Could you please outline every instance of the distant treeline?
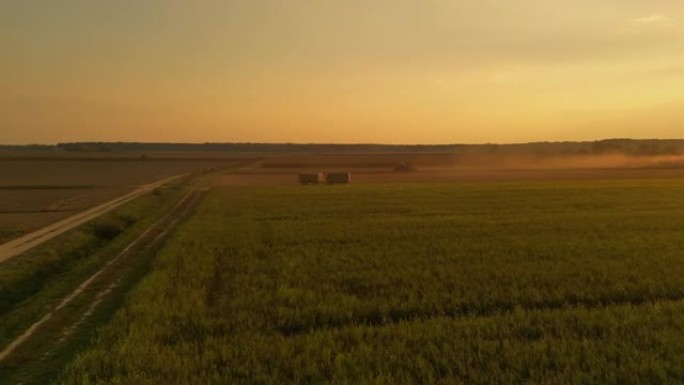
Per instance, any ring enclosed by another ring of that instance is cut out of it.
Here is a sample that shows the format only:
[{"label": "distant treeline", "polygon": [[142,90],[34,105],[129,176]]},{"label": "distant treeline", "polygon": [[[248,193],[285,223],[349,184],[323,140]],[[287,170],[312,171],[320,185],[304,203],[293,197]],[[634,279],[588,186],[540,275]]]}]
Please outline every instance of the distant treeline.
[{"label": "distant treeline", "polygon": [[0,150],[9,151],[48,151],[57,149],[57,146],[49,145],[45,145],[31,144],[29,145],[0,145]]},{"label": "distant treeline", "polygon": [[306,144],[284,143],[280,144],[262,143],[203,143],[199,144],[181,143],[96,142],[60,143],[56,145],[0,145],[0,150],[23,151],[104,152],[185,152],[200,153],[204,152],[225,153],[344,153],[348,154],[361,153],[436,153],[463,154],[515,154],[560,155],[620,154],[645,156],[660,155],[677,155],[684,154],[684,139],[650,140],[616,139],[579,142],[543,142],[512,144],[460,144],[438,145],[394,145],[372,144]]}]

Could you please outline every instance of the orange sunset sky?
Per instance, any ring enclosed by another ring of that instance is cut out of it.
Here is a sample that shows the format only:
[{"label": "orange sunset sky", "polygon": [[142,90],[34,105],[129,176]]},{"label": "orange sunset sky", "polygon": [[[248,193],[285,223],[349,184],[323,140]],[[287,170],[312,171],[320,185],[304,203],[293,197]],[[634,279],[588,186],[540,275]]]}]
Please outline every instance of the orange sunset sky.
[{"label": "orange sunset sky", "polygon": [[678,0],[249,0],[114,0],[1,0],[0,5],[0,143],[52,143],[62,141],[166,141],[189,142],[222,141],[287,142],[461,143],[584,140],[618,137],[647,138],[684,138],[684,1]]}]

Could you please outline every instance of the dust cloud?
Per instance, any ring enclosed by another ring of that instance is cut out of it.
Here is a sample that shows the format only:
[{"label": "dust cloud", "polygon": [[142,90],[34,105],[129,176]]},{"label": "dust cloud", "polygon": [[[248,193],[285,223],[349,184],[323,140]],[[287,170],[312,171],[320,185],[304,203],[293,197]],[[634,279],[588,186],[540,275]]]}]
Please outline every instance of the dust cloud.
[{"label": "dust cloud", "polygon": [[512,155],[504,155],[478,154],[451,159],[450,168],[465,169],[541,169],[545,170],[564,169],[632,169],[655,168],[684,168],[684,155],[637,156],[620,154],[600,155],[543,155],[545,156],[520,154]]}]

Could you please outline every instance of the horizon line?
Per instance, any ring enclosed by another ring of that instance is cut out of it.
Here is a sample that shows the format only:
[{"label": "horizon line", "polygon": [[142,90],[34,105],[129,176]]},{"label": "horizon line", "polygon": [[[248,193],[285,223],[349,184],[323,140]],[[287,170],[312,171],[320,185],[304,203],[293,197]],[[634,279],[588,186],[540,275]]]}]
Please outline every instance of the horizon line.
[{"label": "horizon line", "polygon": [[485,146],[492,145],[509,146],[539,144],[590,143],[610,141],[684,141],[684,137],[680,138],[640,138],[642,139],[624,137],[620,138],[613,138],[577,140],[546,140],[523,142],[489,142],[467,143],[386,143],[360,142],[356,143],[350,142],[274,142],[262,141],[254,142],[250,141],[224,142],[187,142],[181,141],[177,142],[171,141],[70,141],[51,143],[0,143],[0,148],[5,147],[28,147],[32,146],[51,147],[57,147],[66,145],[81,144],[119,144],[162,145],[272,145],[313,146],[373,146],[396,147],[438,147],[461,146]]}]

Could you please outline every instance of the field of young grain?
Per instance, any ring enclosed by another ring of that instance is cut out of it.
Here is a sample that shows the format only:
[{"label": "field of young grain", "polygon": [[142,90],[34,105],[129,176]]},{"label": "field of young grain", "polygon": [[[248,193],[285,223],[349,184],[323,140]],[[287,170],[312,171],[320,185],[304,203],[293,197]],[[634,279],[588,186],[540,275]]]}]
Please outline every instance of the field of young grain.
[{"label": "field of young grain", "polygon": [[62,374],[61,384],[280,384],[284,383],[385,384],[447,383],[494,384],[639,384],[684,382],[684,180],[624,180],[612,181],[293,187],[228,187],[213,190],[188,222],[183,225],[158,255],[152,272],[144,278],[86,351],[79,355]]}]

